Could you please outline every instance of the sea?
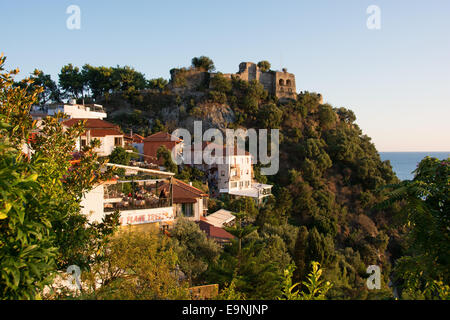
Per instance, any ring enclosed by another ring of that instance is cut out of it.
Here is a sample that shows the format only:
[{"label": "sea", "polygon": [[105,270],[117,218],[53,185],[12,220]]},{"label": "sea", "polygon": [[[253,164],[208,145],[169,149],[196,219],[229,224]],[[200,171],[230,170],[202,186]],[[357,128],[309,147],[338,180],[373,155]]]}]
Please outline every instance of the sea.
[{"label": "sea", "polygon": [[448,152],[379,152],[380,156],[383,161],[390,160],[393,169],[397,176],[400,180],[409,180],[413,179],[414,175],[412,172],[416,169],[417,165],[421,160],[427,156],[433,157],[437,158],[441,160],[450,157],[450,151]]}]

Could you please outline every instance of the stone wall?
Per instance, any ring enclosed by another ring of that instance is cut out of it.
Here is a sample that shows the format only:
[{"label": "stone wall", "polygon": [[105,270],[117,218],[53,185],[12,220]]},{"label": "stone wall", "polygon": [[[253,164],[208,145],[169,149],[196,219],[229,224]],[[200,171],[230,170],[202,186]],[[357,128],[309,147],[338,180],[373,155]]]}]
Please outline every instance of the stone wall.
[{"label": "stone wall", "polygon": [[296,99],[296,94],[295,75],[291,73],[288,73],[286,69],[281,72],[274,72],[275,95],[280,99]]},{"label": "stone wall", "polygon": [[[285,99],[291,99],[296,100],[296,90],[295,75],[291,73],[288,73],[286,69],[282,71],[274,71],[262,72],[256,64],[252,62],[241,62],[239,65],[239,70],[236,74],[228,73],[222,75],[230,80],[233,76],[244,81],[251,81],[255,80],[261,83],[268,92],[282,100]],[[185,91],[183,90],[195,91],[201,87],[208,87],[210,82],[210,78],[214,77],[217,73],[211,73],[201,70],[193,68],[183,69],[172,69],[170,85],[172,89]]]},{"label": "stone wall", "polygon": [[[230,79],[234,76],[244,81],[250,81],[255,80],[261,83],[268,92],[282,100],[285,99],[292,99],[296,100],[296,90],[295,75],[291,73],[288,73],[286,69],[282,71],[274,71],[262,72],[256,64],[252,62],[241,62],[239,65],[239,71],[234,74],[227,73],[222,75],[225,77]],[[212,77],[216,74],[212,74],[210,76]]]},{"label": "stone wall", "polygon": [[171,84],[172,89],[181,88],[192,91],[194,91],[203,86],[207,86],[209,81],[209,73],[205,71],[196,69],[173,69],[170,71],[171,75],[170,86]]}]

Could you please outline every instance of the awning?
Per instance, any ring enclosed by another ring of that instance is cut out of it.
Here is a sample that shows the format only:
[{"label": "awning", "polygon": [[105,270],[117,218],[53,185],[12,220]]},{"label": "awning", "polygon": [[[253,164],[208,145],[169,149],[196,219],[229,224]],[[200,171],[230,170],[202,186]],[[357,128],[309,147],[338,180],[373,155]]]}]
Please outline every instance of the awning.
[{"label": "awning", "polygon": [[235,216],[231,213],[233,212],[223,209],[221,209],[205,217],[205,220],[209,223],[216,227],[221,228],[226,224],[229,223],[235,219]]}]

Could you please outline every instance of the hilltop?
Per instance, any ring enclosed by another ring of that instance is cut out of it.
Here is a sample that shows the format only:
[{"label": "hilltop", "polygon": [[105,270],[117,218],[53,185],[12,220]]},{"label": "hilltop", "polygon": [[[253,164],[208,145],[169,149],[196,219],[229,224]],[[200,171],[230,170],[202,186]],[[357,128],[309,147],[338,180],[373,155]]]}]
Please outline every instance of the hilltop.
[{"label": "hilltop", "polygon": [[[171,131],[178,127],[191,129],[194,121],[202,121],[204,128],[280,128],[280,172],[274,177],[258,177],[260,181],[274,184],[275,200],[259,213],[257,220],[261,230],[277,227],[279,236],[283,238],[294,260],[301,261],[316,258],[325,265],[329,278],[341,286],[334,289],[334,295],[360,297],[366,294],[363,283],[366,265],[379,264],[387,276],[392,259],[399,255],[399,231],[391,227],[391,213],[373,209],[374,205],[384,198],[377,190],[381,187],[398,181],[388,162],[382,162],[370,138],[357,126],[355,114],[350,110],[323,103],[323,98],[320,93],[303,92],[296,94],[295,99],[281,99],[265,90],[264,85],[255,79],[249,81],[216,73],[214,77],[207,77],[204,70],[184,71],[185,81],[180,81],[179,71],[162,90],[146,90],[129,100],[118,94],[99,101],[110,113],[110,118],[126,131],[131,129],[144,135],[161,130]],[[298,248],[303,244],[296,243],[297,233],[305,239],[305,251]],[[300,249],[304,256],[297,256]],[[304,257],[308,251],[311,258]]]},{"label": "hilltop", "polygon": [[[252,223],[259,228],[256,236],[248,240],[264,243],[268,239],[275,242],[283,254],[278,258],[281,272],[290,260],[297,266],[296,280],[301,280],[307,272],[310,261],[319,261],[325,269],[325,277],[336,284],[329,294],[334,298],[365,298],[372,293],[365,286],[366,268],[370,265],[379,265],[387,280],[392,261],[402,254],[401,231],[392,225],[393,210],[374,209],[376,204],[385,199],[385,192],[379,188],[398,181],[389,162],[382,162],[374,145],[356,123],[356,115],[350,110],[325,104],[321,94],[312,92],[293,93],[290,98],[277,93],[288,83],[277,78],[280,73],[291,79],[288,88],[295,88],[295,77],[285,71],[271,71],[267,60],[257,64],[247,63],[235,74],[212,73],[214,66],[210,58],[200,57],[188,68],[172,69],[170,82],[160,79],[146,80],[142,74],[130,68],[83,67],[87,85],[81,88],[92,94],[84,97],[86,102],[91,100],[106,107],[109,120],[119,125],[125,133],[131,130],[144,136],[160,131],[171,131],[179,127],[191,129],[194,121],[202,121],[204,128],[265,128],[280,129],[280,171],[274,176],[260,176],[259,165],[255,165],[255,179],[273,184],[274,198],[263,208],[257,210]],[[229,283],[231,278],[224,278],[220,263],[211,267],[198,281]],[[265,296],[256,288],[240,288],[250,297],[274,298],[269,295]],[[234,205],[227,199],[212,200],[210,206],[226,207]],[[66,93],[77,92],[70,83],[66,81]],[[383,295],[390,296],[387,283],[383,283]],[[269,74],[274,76],[269,84],[264,78]],[[101,82],[98,75],[105,75]],[[271,82],[275,87],[270,91]]]}]

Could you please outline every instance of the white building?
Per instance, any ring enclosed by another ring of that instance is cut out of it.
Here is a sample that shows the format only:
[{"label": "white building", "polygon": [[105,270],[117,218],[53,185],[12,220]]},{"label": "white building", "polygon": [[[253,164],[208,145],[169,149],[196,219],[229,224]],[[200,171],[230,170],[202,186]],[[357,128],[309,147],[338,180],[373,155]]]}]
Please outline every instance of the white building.
[{"label": "white building", "polygon": [[[178,179],[173,178],[172,181],[173,206],[177,217],[184,217],[190,220],[195,221],[199,221],[202,217],[206,216],[208,208],[208,194],[197,188]],[[167,184],[163,187],[167,192],[169,189],[169,184]]]},{"label": "white building", "polygon": [[101,183],[84,195],[81,204],[82,208],[81,213],[87,215],[90,222],[101,222],[105,215],[118,210],[120,214],[119,222],[121,226],[154,224],[171,225],[177,218],[184,217],[193,221],[199,221],[206,216],[208,195],[201,190],[173,177],[174,173],[136,167],[113,164],[107,165],[125,169],[132,175],[140,175],[139,179],[129,180],[121,180],[115,179]]},{"label": "white building", "polygon": [[104,110],[102,105],[94,104],[76,104],[76,100],[72,99],[67,103],[52,104],[41,106],[33,106],[33,107],[30,113],[34,119],[38,119],[47,116],[55,116],[59,112],[64,113],[70,118],[97,119],[103,119],[107,117],[106,111]]},{"label": "white building", "polygon": [[[106,165],[127,169],[141,175],[140,179],[122,181],[115,179],[101,183],[83,196],[81,203],[81,213],[87,215],[90,222],[101,222],[105,215],[118,210],[120,214],[119,222],[121,226],[134,225],[144,226],[151,224],[171,224],[177,216],[174,208],[172,190],[172,181],[173,173],[156,170],[133,167],[111,164]],[[161,192],[167,183],[169,187],[167,192]],[[148,179],[142,179],[142,175],[148,176]]]},{"label": "white building", "polygon": [[213,189],[217,189],[219,193],[227,193],[237,197],[241,196],[254,198],[257,203],[261,203],[263,199],[271,194],[272,185],[263,184],[253,181],[253,158],[251,154],[244,150],[238,150],[237,146],[228,151],[226,146],[220,146],[216,144],[207,142],[202,145],[202,151],[191,149],[191,164],[194,158],[200,158],[197,152],[202,152],[203,160],[205,156],[205,148],[208,147],[208,154],[210,154],[210,159],[208,159],[207,164],[204,162],[200,165],[193,165],[196,167],[208,173],[210,185]]},{"label": "white building", "polygon": [[80,122],[85,122],[85,126],[86,130],[81,136],[79,140],[76,145],[76,150],[80,150],[84,146],[90,144],[91,140],[96,139],[100,140],[100,147],[94,150],[101,156],[109,156],[116,146],[124,147],[124,134],[120,131],[119,127],[106,121],[98,119],[87,119],[73,118],[63,122],[63,125],[67,127],[71,127]]}]

